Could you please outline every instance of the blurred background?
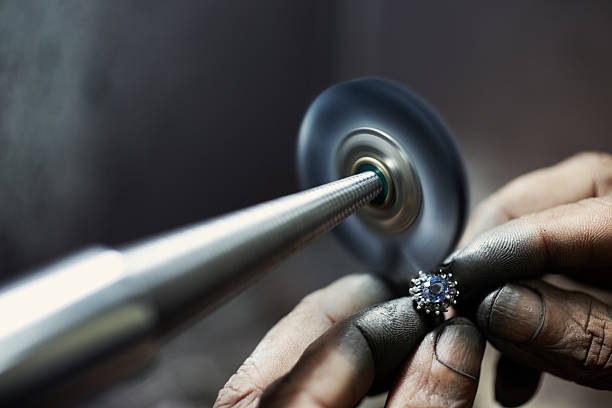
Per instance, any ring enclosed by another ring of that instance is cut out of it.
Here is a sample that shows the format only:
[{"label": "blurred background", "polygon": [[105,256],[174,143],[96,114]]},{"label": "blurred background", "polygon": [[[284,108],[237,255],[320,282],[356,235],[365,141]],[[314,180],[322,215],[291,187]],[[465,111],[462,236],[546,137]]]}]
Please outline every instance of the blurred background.
[{"label": "blurred background", "polygon": [[[467,166],[472,206],[515,176],[556,162],[582,149],[612,151],[612,3],[605,1],[514,1],[503,6],[487,2],[334,1],[234,0],[52,1],[44,2],[0,0],[0,281],[4,284],[34,267],[90,243],[117,245],[160,231],[213,216],[296,191],[295,141],[302,115],[317,93],[334,83],[361,76],[384,76],[404,82],[431,102],[453,128]],[[365,269],[329,235],[279,266],[249,290],[191,328],[168,341],[146,374],[118,385],[84,403],[87,407],[204,407],[212,405],[217,392],[269,328],[305,294],[351,272]],[[610,406],[610,393],[593,391],[547,376],[530,407]],[[492,407],[494,351],[488,350],[476,406]],[[370,401],[371,406],[383,406],[381,399]]]}]

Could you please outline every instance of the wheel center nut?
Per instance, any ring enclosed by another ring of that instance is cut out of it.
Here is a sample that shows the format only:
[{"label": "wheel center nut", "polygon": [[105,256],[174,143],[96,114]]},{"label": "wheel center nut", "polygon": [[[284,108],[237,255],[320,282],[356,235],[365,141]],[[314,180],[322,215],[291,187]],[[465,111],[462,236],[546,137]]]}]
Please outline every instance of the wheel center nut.
[{"label": "wheel center nut", "polygon": [[355,161],[350,172],[353,174],[358,174],[367,171],[372,171],[376,173],[382,181],[383,187],[381,193],[371,201],[371,205],[375,206],[378,208],[384,208],[391,204],[395,198],[395,194],[393,182],[390,173],[384,164],[375,158],[366,156],[367,157],[362,157]]}]

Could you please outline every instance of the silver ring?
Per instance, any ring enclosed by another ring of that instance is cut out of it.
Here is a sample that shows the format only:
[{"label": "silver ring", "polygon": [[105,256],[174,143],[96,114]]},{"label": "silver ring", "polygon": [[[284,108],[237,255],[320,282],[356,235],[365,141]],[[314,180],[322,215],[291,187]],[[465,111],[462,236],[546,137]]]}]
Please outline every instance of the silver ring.
[{"label": "silver ring", "polygon": [[438,272],[425,274],[423,271],[419,271],[419,276],[411,280],[411,287],[409,290],[411,296],[416,305],[416,310],[423,310],[428,314],[440,315],[440,313],[446,312],[451,305],[455,305],[459,290],[457,290],[457,281],[452,279],[452,273],[445,273],[439,268]]}]

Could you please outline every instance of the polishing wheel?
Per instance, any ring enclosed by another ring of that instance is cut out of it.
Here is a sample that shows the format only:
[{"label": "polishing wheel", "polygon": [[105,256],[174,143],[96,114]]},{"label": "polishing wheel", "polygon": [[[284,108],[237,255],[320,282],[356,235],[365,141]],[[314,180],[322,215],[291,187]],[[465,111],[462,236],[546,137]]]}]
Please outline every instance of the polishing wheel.
[{"label": "polishing wheel", "polygon": [[401,276],[414,276],[418,270],[430,270],[438,265],[456,244],[465,222],[467,203],[467,192],[464,168],[450,131],[432,107],[421,98],[397,82],[375,78],[363,78],[335,85],[318,96],[307,111],[299,133],[297,163],[302,188],[317,186],[369,169],[379,170],[388,186],[387,195],[378,197],[334,229],[341,242],[376,271]]}]

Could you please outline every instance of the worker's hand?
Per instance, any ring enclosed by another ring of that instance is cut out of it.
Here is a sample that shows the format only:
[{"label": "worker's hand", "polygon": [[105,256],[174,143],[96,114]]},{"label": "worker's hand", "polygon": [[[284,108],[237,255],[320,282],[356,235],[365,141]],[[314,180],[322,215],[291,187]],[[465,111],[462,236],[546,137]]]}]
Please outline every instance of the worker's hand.
[{"label": "worker's hand", "polygon": [[[561,289],[541,280],[517,280],[537,277],[547,274],[563,274],[583,283],[596,285],[605,299],[607,289],[612,288],[612,155],[588,153],[575,156],[553,167],[532,173],[515,180],[485,201],[476,212],[463,240],[464,247],[449,258],[448,267],[460,283],[461,293],[460,304],[468,314],[476,313],[478,323],[488,338],[503,354],[498,366],[495,397],[507,406],[516,406],[530,398],[536,390],[541,370],[595,388],[612,390],[612,310],[610,306],[589,294]],[[501,281],[516,281],[493,291],[487,295]]]},{"label": "worker's hand", "polygon": [[252,354],[229,380],[219,394],[214,407],[353,407],[368,393],[391,389],[387,403],[387,407],[471,407],[475,395],[479,370],[485,343],[483,336],[469,320],[462,318],[452,318],[431,332],[431,320],[416,312],[410,299],[405,297],[392,300],[394,293],[382,280],[370,275],[352,275],[339,280],[331,285],[308,296],[288,315],[269,331]]}]

